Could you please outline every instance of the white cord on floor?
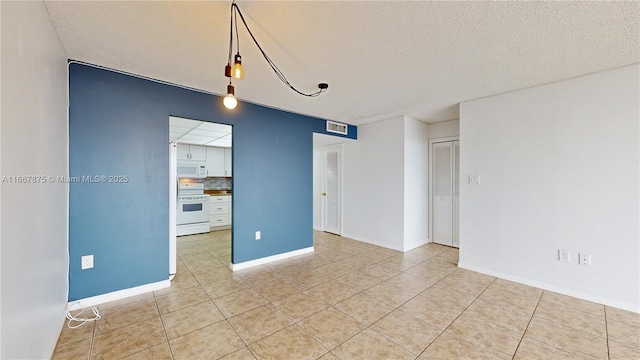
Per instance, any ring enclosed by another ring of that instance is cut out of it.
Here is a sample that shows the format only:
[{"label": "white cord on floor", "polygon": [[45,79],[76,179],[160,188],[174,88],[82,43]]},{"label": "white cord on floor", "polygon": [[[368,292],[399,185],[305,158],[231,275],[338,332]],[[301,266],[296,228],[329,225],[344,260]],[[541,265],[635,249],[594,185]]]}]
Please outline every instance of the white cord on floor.
[{"label": "white cord on floor", "polygon": [[[79,304],[79,302],[75,302],[67,307],[66,318],[69,320],[67,324],[68,327],[73,329],[78,328],[84,325],[88,322],[99,320],[102,318],[97,308],[95,306],[92,310],[94,317],[92,318],[78,318],[83,312],[85,308],[83,306],[80,310],[80,312],[74,315],[72,314],[70,309],[69,309],[71,305]],[[71,326],[72,321],[80,323],[79,324]]]}]

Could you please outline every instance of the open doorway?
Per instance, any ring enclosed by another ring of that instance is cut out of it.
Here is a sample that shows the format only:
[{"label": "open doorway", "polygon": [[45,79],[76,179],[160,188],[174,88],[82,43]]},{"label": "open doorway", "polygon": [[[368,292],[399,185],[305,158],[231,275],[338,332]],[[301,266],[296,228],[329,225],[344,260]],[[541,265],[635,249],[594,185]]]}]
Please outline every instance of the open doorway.
[{"label": "open doorway", "polygon": [[171,116],[169,119],[170,175],[169,183],[170,191],[169,207],[170,245],[170,279],[183,268],[191,273],[222,265],[227,266],[231,263],[232,235],[232,126]]}]

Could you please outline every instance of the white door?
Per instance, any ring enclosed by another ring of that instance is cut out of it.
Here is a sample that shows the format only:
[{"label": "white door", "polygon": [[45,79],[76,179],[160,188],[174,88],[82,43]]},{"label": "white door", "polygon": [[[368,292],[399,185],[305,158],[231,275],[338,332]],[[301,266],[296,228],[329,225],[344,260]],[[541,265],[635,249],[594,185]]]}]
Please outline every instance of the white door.
[{"label": "white door", "polygon": [[340,235],[342,227],[342,188],[342,177],[341,173],[342,161],[342,151],[340,146],[325,147],[323,159],[324,167],[324,181],[323,204],[324,211],[323,214],[323,229],[324,231]]},{"label": "white door", "polygon": [[172,280],[176,274],[177,266],[177,240],[176,238],[177,234],[176,230],[177,222],[177,199],[178,195],[177,191],[178,187],[177,162],[178,145],[175,141],[171,141],[169,145],[170,147],[169,152],[170,156],[169,163],[169,279]]},{"label": "white door", "polygon": [[459,186],[458,182],[459,156],[459,141],[446,141],[432,144],[432,198],[432,230],[433,242],[445,245],[459,247],[458,230],[458,200]]},{"label": "white door", "polygon": [[453,231],[452,246],[459,247],[459,141],[453,141],[453,159],[452,157],[453,165],[452,181],[453,183],[453,217],[452,221]]}]

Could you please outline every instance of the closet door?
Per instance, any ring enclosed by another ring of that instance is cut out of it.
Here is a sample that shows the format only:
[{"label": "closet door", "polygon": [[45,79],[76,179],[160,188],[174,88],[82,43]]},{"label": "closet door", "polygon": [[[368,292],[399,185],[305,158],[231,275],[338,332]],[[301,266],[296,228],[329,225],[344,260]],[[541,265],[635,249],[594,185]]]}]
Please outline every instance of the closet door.
[{"label": "closet door", "polygon": [[433,242],[449,246],[459,247],[458,219],[459,217],[459,140],[434,143],[431,148],[432,154],[432,164],[431,168],[432,174],[432,232]]},{"label": "closet door", "polygon": [[453,149],[452,142],[444,142],[442,143],[434,143],[432,148],[433,160],[432,168],[433,170],[433,175],[432,179],[433,183],[433,225],[433,242],[453,247],[453,165],[452,167]]}]

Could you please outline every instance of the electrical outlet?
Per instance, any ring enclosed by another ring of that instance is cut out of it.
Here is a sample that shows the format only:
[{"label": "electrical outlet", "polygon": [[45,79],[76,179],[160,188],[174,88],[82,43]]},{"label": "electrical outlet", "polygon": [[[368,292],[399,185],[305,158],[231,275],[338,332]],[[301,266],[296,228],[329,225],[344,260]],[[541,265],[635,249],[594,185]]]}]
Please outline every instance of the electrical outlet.
[{"label": "electrical outlet", "polygon": [[558,252],[558,261],[563,262],[570,263],[570,255],[569,251],[561,249],[559,249]]},{"label": "electrical outlet", "polygon": [[81,266],[82,270],[94,268],[94,256],[92,255],[81,256]]},{"label": "electrical outlet", "polygon": [[591,254],[581,253],[579,255],[579,264],[585,266],[591,266]]},{"label": "electrical outlet", "polygon": [[255,234],[255,240],[260,240],[261,238],[261,231],[256,231]]}]

